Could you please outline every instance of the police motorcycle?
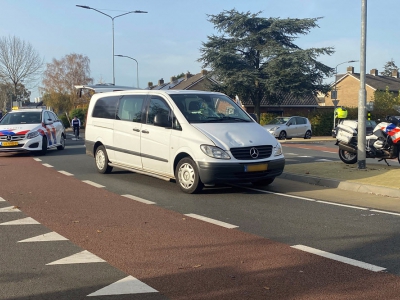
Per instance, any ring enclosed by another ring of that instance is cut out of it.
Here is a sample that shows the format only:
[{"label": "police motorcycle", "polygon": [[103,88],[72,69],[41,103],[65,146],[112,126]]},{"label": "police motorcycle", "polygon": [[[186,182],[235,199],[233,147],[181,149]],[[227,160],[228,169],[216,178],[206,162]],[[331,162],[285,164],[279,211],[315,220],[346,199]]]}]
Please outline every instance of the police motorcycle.
[{"label": "police motorcycle", "polygon": [[[384,160],[389,167],[387,159],[397,159],[400,164],[400,122],[399,117],[392,116],[388,116],[385,121],[379,122],[373,130],[373,134],[366,137],[366,158],[376,158],[380,161]],[[335,145],[339,147],[339,157],[345,164],[355,164],[357,161],[357,121],[350,121],[338,125],[337,141]]]}]

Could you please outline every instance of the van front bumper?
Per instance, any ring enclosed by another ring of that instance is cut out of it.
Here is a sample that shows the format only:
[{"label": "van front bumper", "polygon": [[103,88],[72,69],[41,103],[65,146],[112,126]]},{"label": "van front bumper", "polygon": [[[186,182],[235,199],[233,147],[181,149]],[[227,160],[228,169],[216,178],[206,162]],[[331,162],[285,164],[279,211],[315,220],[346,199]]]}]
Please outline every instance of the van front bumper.
[{"label": "van front bumper", "polygon": [[[205,184],[210,184],[234,182],[252,182],[270,178],[274,178],[282,174],[285,163],[285,158],[255,163],[220,163],[202,162],[198,162],[200,179]],[[267,169],[263,171],[246,171],[249,166],[254,166],[267,163]]]}]

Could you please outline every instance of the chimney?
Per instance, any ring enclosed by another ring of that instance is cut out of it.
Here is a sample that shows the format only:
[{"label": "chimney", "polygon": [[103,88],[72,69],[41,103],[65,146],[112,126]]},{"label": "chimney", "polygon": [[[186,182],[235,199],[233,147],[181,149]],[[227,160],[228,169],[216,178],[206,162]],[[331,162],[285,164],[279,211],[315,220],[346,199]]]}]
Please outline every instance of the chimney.
[{"label": "chimney", "polygon": [[347,73],[354,74],[354,67],[350,66],[348,67],[347,68]]},{"label": "chimney", "polygon": [[378,76],[378,70],[376,69],[371,69],[370,71],[370,75],[377,76]]},{"label": "chimney", "polygon": [[173,82],[177,80],[175,76],[173,76],[170,78],[170,82]]},{"label": "chimney", "polygon": [[164,81],[162,77],[159,81],[158,79],[158,85],[163,85],[164,83]]},{"label": "chimney", "polygon": [[150,89],[153,85],[153,82],[148,82],[148,86]]},{"label": "chimney", "polygon": [[190,74],[189,70],[185,75],[185,80],[186,80],[194,75]]},{"label": "chimney", "polygon": [[203,69],[202,71],[201,69],[201,75],[204,76],[208,73],[207,70]]},{"label": "chimney", "polygon": [[399,78],[398,70],[392,70],[392,77],[397,78]]}]

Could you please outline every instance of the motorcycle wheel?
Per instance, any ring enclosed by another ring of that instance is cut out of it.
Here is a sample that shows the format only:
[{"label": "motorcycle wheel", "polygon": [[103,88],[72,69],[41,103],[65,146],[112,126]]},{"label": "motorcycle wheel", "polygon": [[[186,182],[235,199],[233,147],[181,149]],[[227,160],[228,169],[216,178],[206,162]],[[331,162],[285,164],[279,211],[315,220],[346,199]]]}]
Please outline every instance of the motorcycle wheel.
[{"label": "motorcycle wheel", "polygon": [[352,153],[341,149],[339,149],[339,157],[344,163],[349,164],[355,164],[357,161],[357,155],[356,153]]}]

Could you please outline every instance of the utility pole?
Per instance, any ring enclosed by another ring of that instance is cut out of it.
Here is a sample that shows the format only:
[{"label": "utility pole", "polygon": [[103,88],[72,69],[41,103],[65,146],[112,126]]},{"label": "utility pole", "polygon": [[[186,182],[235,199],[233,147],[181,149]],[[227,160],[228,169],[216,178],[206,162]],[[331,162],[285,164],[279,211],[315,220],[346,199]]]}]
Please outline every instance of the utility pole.
[{"label": "utility pole", "polygon": [[365,82],[366,72],[366,35],[367,13],[367,0],[361,0],[362,4],[361,21],[361,42],[360,65],[360,86],[358,104],[358,130],[357,139],[358,148],[357,152],[358,164],[358,169],[366,169],[366,86]]}]

